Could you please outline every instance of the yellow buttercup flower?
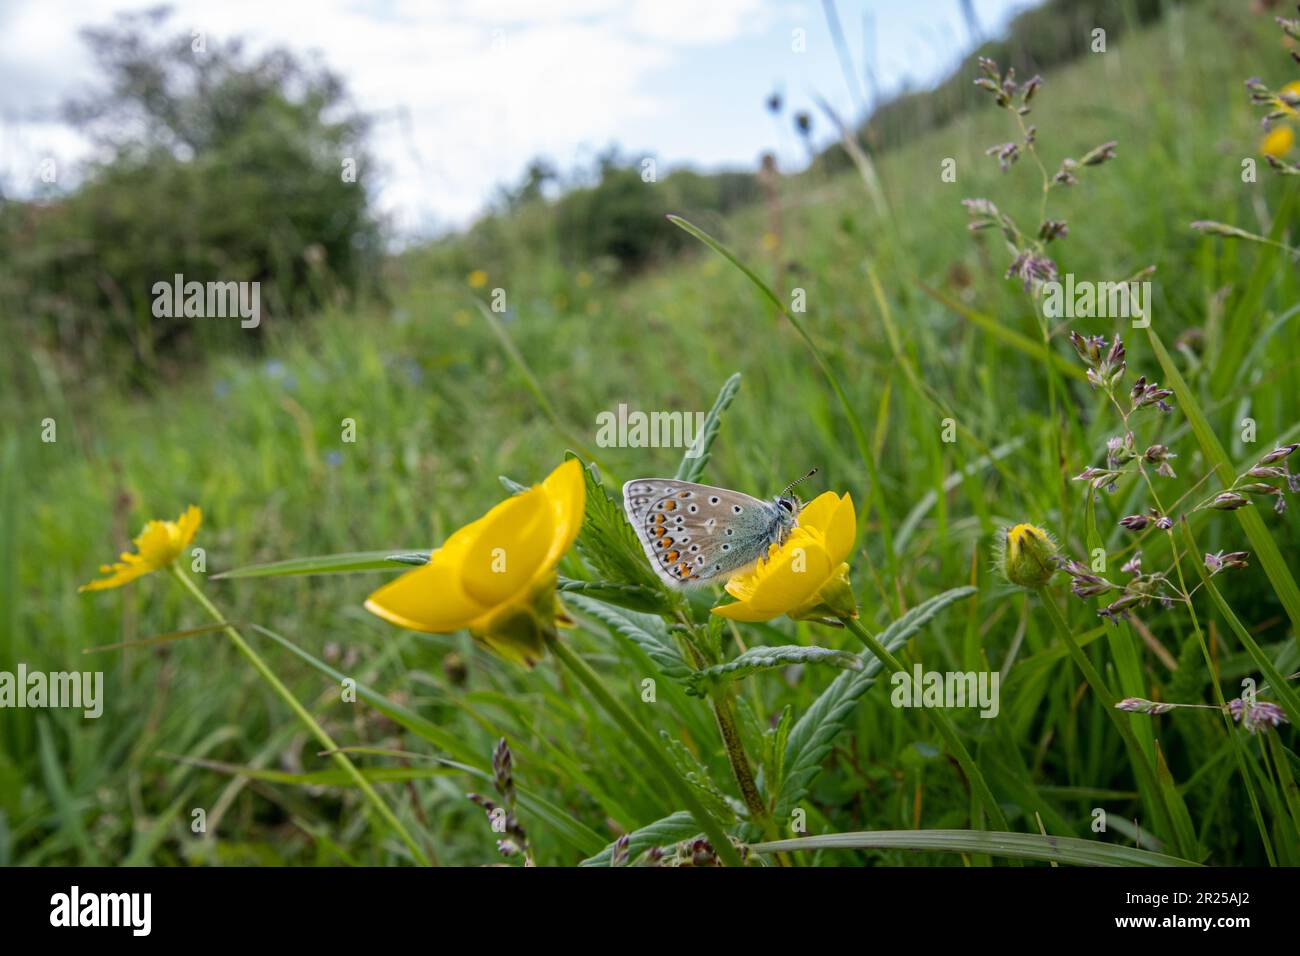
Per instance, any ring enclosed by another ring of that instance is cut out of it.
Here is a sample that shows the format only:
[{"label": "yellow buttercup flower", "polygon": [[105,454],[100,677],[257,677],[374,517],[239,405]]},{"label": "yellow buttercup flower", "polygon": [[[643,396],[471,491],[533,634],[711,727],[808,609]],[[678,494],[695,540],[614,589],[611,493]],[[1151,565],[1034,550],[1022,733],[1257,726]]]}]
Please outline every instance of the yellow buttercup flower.
[{"label": "yellow buttercup flower", "polygon": [[467,278],[467,282],[471,288],[478,289],[485,287],[488,281],[488,276],[486,272],[480,269],[477,269],[470,272]]},{"label": "yellow buttercup flower", "polygon": [[543,482],[498,504],[479,519],[459,529],[431,554],[429,563],[407,573],[371,594],[364,607],[397,626],[426,632],[449,633],[465,628],[504,658],[532,666],[543,654],[545,637],[554,635],[557,622],[568,623],[555,593],[557,563],[571,546],[582,524],[585,505],[585,482],[580,463],[572,458],[555,469]]},{"label": "yellow buttercup flower", "polygon": [[801,509],[796,527],[780,547],[773,545],[768,558],[747,571],[732,577],[726,584],[726,590],[737,602],[713,607],[713,613],[733,620],[755,622],[769,620],[785,614],[797,619],[818,619],[857,616],[857,608],[849,580],[847,559],[852,551],[856,534],[855,510],[850,496],[826,492]]},{"label": "yellow buttercup flower", "polygon": [[109,577],[89,582],[81,587],[79,591],[93,591],[121,586],[143,575],[162,569],[174,562],[193,540],[201,522],[202,512],[197,506],[191,505],[176,521],[150,520],[134,540],[137,553],[123,552],[120,556],[120,561],[111,565],[101,565],[100,573]]}]

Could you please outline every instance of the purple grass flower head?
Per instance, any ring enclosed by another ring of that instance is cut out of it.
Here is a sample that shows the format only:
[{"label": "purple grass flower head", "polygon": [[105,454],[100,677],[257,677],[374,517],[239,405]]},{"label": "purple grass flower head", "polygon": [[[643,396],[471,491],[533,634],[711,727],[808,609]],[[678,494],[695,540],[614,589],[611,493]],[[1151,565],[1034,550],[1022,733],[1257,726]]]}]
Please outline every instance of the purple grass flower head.
[{"label": "purple grass flower head", "polygon": [[1212,577],[1224,570],[1235,568],[1246,568],[1250,552],[1242,551],[1227,553],[1222,551],[1215,553],[1206,553],[1204,557],[1205,566]]},{"label": "purple grass flower head", "polygon": [[1043,282],[1054,280],[1058,277],[1057,267],[1051,259],[1028,252],[1022,252],[1017,255],[1008,268],[1005,278],[1020,278],[1026,293],[1036,288]]},{"label": "purple grass flower head", "polygon": [[1089,151],[1078,161],[1081,166],[1091,166],[1100,165],[1116,157],[1117,141],[1109,141]]},{"label": "purple grass flower head", "polygon": [[1223,510],[1228,511],[1235,510],[1244,506],[1250,504],[1250,499],[1244,495],[1229,491],[1218,494],[1208,507],[1218,510]]},{"label": "purple grass flower head", "polygon": [[1143,455],[1144,460],[1148,463],[1156,465],[1156,474],[1163,477],[1172,478],[1177,476],[1169,463],[1170,459],[1178,457],[1163,444],[1154,444],[1146,449]]},{"label": "purple grass flower head", "polygon": [[1115,705],[1116,709],[1128,712],[1155,715],[1166,713],[1174,709],[1174,704],[1162,702],[1157,702],[1141,698],[1130,697],[1122,700]]},{"label": "purple grass flower head", "polygon": [[1300,448],[1300,444],[1291,444],[1284,446],[1279,446],[1260,459],[1259,465],[1270,465],[1283,460],[1290,456],[1297,448]]},{"label": "purple grass flower head", "polygon": [[1232,717],[1252,734],[1267,730],[1270,726],[1276,728],[1282,723],[1289,723],[1287,716],[1281,707],[1275,703],[1255,700],[1248,704],[1244,699],[1239,697],[1229,701],[1227,706]]}]

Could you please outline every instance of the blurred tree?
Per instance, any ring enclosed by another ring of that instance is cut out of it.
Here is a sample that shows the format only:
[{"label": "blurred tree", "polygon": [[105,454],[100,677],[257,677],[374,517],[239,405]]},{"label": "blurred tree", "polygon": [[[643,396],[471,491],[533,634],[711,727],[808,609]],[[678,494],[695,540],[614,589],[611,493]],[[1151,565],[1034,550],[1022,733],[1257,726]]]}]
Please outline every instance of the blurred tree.
[{"label": "blurred tree", "polygon": [[[251,55],[239,39],[223,42],[196,34],[166,34],[168,10],[121,16],[110,26],[82,31],[106,80],[102,88],[65,106],[66,116],[99,147],[76,189],[50,203],[8,204],[0,213],[0,247],[8,264],[0,278],[0,302],[64,355],[118,365],[135,373],[155,371],[164,357],[193,358],[204,345],[254,341],[270,323],[296,319],[335,295],[358,290],[380,252],[380,236],[365,189],[370,164],[361,144],[367,124],[349,105],[342,80],[319,64],[302,62],[282,49]],[[189,281],[258,281],[264,322],[256,329],[241,329],[238,320],[153,317],[153,285],[180,273]]]}]

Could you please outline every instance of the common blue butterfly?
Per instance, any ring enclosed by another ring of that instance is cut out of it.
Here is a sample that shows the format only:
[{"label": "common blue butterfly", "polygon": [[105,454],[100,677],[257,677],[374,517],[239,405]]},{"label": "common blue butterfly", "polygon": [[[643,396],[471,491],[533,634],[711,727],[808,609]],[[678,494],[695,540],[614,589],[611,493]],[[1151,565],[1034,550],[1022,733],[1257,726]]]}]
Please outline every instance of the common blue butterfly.
[{"label": "common blue butterfly", "polygon": [[796,525],[802,501],[790,493],[793,486],[817,473],[815,468],[769,501],[727,489],[666,478],[631,479],[623,485],[624,510],[656,574],[670,586],[681,588],[727,578],[767,557],[771,544],[782,544]]}]

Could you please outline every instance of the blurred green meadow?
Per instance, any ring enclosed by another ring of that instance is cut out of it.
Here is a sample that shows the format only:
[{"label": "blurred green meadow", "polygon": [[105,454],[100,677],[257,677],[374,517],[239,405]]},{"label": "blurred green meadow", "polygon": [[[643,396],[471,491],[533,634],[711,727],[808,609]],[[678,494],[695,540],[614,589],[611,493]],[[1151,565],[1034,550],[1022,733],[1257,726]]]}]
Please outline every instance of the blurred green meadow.
[{"label": "blurred green meadow", "polygon": [[[993,567],[999,528],[1027,521],[1053,532],[1064,554],[1087,560],[1093,523],[1116,568],[1140,547],[1147,568],[1170,564],[1169,537],[1120,529],[1117,519],[1145,507],[1144,489],[1128,478],[1089,515],[1080,470],[1101,463],[1119,420],[1085,381],[1067,333],[1125,337],[1129,374],[1170,384],[1146,334],[1121,320],[1079,319],[1054,326],[1046,354],[1033,299],[1004,275],[1010,258],[993,232],[970,233],[961,199],[986,197],[1024,223],[1036,223],[1041,185],[1027,156],[1004,174],[985,149],[1016,136],[1009,116],[981,99],[950,123],[875,156],[885,210],[849,162],[776,178],[777,206],[756,199],[726,213],[670,208],[720,240],[785,300],[802,288],[808,308],[797,316],[846,393],[864,441],[801,335],[729,261],[695,240],[629,274],[554,247],[512,246],[509,219],[484,256],[468,238],[408,251],[381,264],[384,293],[318,304],[311,322],[263,321],[260,351],[216,348],[153,384],[98,377],[10,338],[0,450],[0,669],[104,670],[104,716],[55,709],[0,712],[0,864],[330,865],[411,863],[407,847],[369,825],[365,800],[219,631],[86,654],[209,623],[165,574],[97,594],[77,593],[148,521],[201,505],[208,574],[311,554],[428,550],[506,495],[498,476],[531,485],[573,451],[597,463],[609,489],[632,477],[674,475],[681,449],[596,447],[597,414],[618,409],[705,411],[734,372],[742,376],[701,480],[767,498],[815,465],[810,491],[851,492],[860,520],[851,570],[863,625],[874,634],[934,595],[969,583],[979,589],[913,634],[908,653],[931,670],[1004,671],[997,719],[958,709],[949,714],[1013,830],[1132,846],[1217,865],[1300,864],[1294,727],[1251,736],[1209,709],[1123,716],[1185,808],[1191,831],[1155,820],[1128,750],[1035,596],[1008,584]],[[1048,167],[1114,139],[1119,155],[1051,196],[1051,215],[1069,221],[1070,235],[1051,248],[1061,272],[1118,281],[1152,265],[1152,325],[1237,473],[1300,433],[1296,268],[1285,251],[1194,232],[1191,222],[1210,219],[1285,240],[1294,233],[1295,178],[1276,175],[1259,154],[1260,122],[1242,84],[1253,75],[1279,87],[1298,73],[1271,18],[1219,3],[1178,6],[1097,54],[1045,70],[1031,120]],[[444,866],[497,862],[496,835],[467,793],[489,793],[492,748],[506,737],[524,801],[518,811],[539,865],[574,865],[621,835],[683,810],[604,710],[549,656],[530,671],[495,658],[468,636],[402,632],[364,611],[362,601],[395,571],[202,581],[211,599],[244,634],[340,745],[406,753],[352,755],[420,844]],[[802,800],[807,833],[993,828],[941,735],[917,711],[893,707],[885,679],[824,725],[831,745]],[[1134,622],[1109,625],[1058,576],[1048,590],[1092,665],[1123,697],[1214,704],[1213,678],[1186,610],[1140,607]],[[661,677],[656,704],[641,703],[641,680],[656,673],[640,644],[572,605],[578,626],[561,634],[652,733],[667,732],[733,800],[736,788],[709,705]],[[1200,551],[1252,551],[1250,566],[1215,578],[1227,603],[1283,675],[1300,670],[1295,623],[1236,512],[1202,512],[1192,524]],[[805,716],[836,673],[808,663],[737,682],[742,737],[757,766],[783,708]],[[1178,394],[1172,415],[1143,418],[1141,443],[1162,442],[1178,454],[1167,500],[1217,492],[1211,462]],[[1261,670],[1205,589],[1193,601],[1224,697]],[[789,860],[802,865],[956,865],[991,861],[979,852],[805,848]],[[862,648],[848,631],[783,619],[727,633],[727,642]],[[1278,515],[1254,506],[1292,576],[1300,572],[1296,511]],[[399,720],[366,697],[341,701],[338,675],[348,675],[420,720]],[[1258,182],[1242,182],[1245,157],[1259,163]],[[494,288],[506,290],[506,312],[488,309]],[[45,418],[57,423],[57,442],[39,440]],[[1242,419],[1257,422],[1257,441],[1242,441]],[[573,554],[560,571],[588,577]]]}]

